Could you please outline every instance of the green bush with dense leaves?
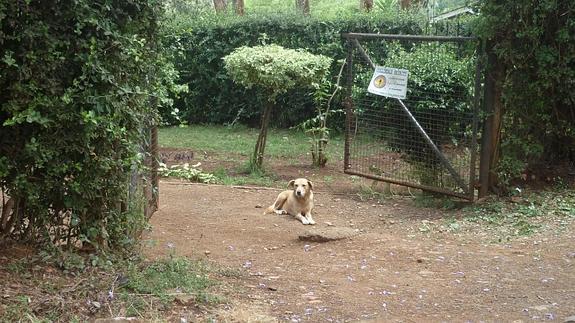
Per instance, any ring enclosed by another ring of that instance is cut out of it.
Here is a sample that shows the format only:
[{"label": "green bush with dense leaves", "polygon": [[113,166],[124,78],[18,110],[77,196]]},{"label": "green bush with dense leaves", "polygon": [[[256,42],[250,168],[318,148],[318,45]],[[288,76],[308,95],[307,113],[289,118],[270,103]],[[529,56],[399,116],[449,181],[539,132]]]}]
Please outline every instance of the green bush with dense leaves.
[{"label": "green bush with dense leaves", "polygon": [[141,212],[120,207],[127,203],[129,174],[142,160],[139,148],[143,133],[157,118],[155,104],[169,106],[168,91],[177,74],[170,64],[159,34],[163,6],[162,1],[133,0],[120,2],[109,0],[95,1],[81,0],[65,2],[48,0],[44,1],[5,1],[0,4],[0,150],[0,188],[4,193],[0,230],[0,240],[8,238],[58,244],[80,241],[95,244],[118,245],[124,243],[143,224]]},{"label": "green bush with dense leaves", "polygon": [[225,68],[235,83],[243,85],[246,89],[259,88],[266,91],[268,101],[274,102],[278,95],[284,93],[297,86],[302,86],[310,88],[321,81],[331,66],[332,59],[322,55],[315,55],[302,50],[287,49],[277,45],[269,45],[265,46],[240,47],[224,58]]},{"label": "green bush with dense leaves", "polygon": [[[273,43],[291,49],[302,48],[314,54],[319,54],[336,59],[346,58],[345,44],[340,35],[343,32],[369,32],[411,34],[422,33],[416,18],[406,13],[386,16],[375,13],[370,15],[349,15],[327,20],[290,15],[249,15],[245,17],[212,18],[199,24],[178,24],[175,32],[177,41],[183,48],[183,57],[176,63],[181,76],[181,82],[188,85],[190,90],[174,102],[184,119],[191,123],[213,123],[218,124],[229,123],[236,120],[249,125],[257,125],[260,113],[262,92],[254,88],[249,89],[234,83],[225,70],[222,58],[238,47],[260,45],[264,43]],[[313,98],[308,95],[306,89],[294,88],[276,99],[277,105],[284,108],[275,112],[273,124],[277,126],[290,127],[314,116],[315,111]],[[169,110],[162,114],[164,121],[174,122]],[[331,72],[332,79],[337,73],[338,66],[333,66]]]},{"label": "green bush with dense leaves", "polygon": [[502,76],[498,85],[503,94],[504,114],[502,128],[502,148],[500,165],[500,178],[504,182],[521,174],[529,164],[542,166],[563,161],[575,163],[575,1],[544,0],[535,2],[507,1],[498,1],[490,0],[484,2],[481,11],[481,16],[475,29],[478,35],[488,40],[497,56],[498,64],[489,68],[497,69]]},{"label": "green bush with dense leaves", "polygon": [[[426,131],[430,138],[439,146],[448,143],[452,143],[463,135],[462,130],[469,126],[470,119],[461,117],[468,115],[471,111],[471,99],[473,92],[473,70],[475,59],[472,51],[464,55],[457,55],[457,48],[448,44],[426,43],[417,44],[407,49],[396,44],[388,47],[388,56],[385,60],[385,66],[409,70],[407,98],[405,102],[411,112]],[[374,107],[381,107],[382,119],[392,121],[385,125],[387,130],[386,137],[392,147],[415,158],[422,158],[431,153],[428,146],[423,137],[410,122],[397,122],[408,118],[399,109],[395,100],[375,98]],[[369,84],[373,71],[370,69],[358,75],[363,81],[358,84]],[[360,88],[353,91],[357,101],[361,101],[363,96],[374,96],[366,93],[364,88]],[[399,113],[402,119],[396,119]],[[461,124],[461,120],[468,123]]]},{"label": "green bush with dense leaves", "polygon": [[[409,70],[408,89],[407,97],[409,108],[433,141],[440,146],[461,137],[460,130],[470,124],[459,124],[462,114],[471,113],[471,98],[473,86],[473,70],[474,56],[458,56],[453,46],[428,43],[430,44],[421,44],[409,51],[401,49],[391,54],[386,61],[387,66]],[[391,124],[397,133],[392,136],[396,141],[391,144],[414,156],[422,156],[422,152],[429,150],[420,133],[413,127],[404,127],[400,124]]]},{"label": "green bush with dense leaves", "polygon": [[257,142],[252,160],[252,165],[261,169],[265,149],[267,132],[271,117],[271,113],[276,103],[278,96],[297,86],[302,87],[312,93],[319,88],[319,84],[324,80],[332,62],[331,58],[321,55],[315,55],[302,50],[287,49],[277,45],[268,45],[264,46],[244,47],[238,48],[224,58],[225,68],[235,82],[249,89],[255,88],[263,91],[265,96],[261,120],[261,130]]}]

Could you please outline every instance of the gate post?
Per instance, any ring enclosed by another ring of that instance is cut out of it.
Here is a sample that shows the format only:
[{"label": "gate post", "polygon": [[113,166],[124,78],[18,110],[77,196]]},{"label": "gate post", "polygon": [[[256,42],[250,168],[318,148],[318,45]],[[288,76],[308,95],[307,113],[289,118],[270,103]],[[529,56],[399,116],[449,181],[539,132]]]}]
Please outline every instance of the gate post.
[{"label": "gate post", "polygon": [[351,39],[347,38],[346,43],[347,47],[346,70],[346,83],[345,87],[346,91],[345,105],[346,113],[346,133],[344,147],[344,171],[348,170],[351,166],[350,161],[350,146],[352,126],[353,118],[352,119],[353,107],[352,93],[353,79],[353,51],[354,47]]},{"label": "gate post", "polygon": [[479,180],[480,180],[479,198],[486,196],[490,190],[493,191],[495,185],[497,185],[497,175],[495,171],[499,157],[500,140],[501,132],[502,112],[501,91],[500,84],[502,77],[502,71],[496,55],[493,50],[493,42],[488,42],[486,47],[487,57],[487,66],[485,79],[484,102],[484,110],[486,114],[486,118],[483,131],[481,147],[480,168]]}]

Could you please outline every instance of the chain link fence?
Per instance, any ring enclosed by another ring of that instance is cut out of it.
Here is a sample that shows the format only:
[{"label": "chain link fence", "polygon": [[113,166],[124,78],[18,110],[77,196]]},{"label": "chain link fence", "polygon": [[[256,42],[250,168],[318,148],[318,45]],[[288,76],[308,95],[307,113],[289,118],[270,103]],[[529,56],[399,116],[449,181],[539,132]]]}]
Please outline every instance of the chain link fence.
[{"label": "chain link fence", "polygon": [[[435,192],[452,195],[471,200],[475,197],[477,143],[478,139],[480,76],[480,68],[478,62],[478,40],[466,37],[437,37],[367,34],[344,34],[349,46],[347,73],[347,106],[345,164],[346,173]],[[405,99],[392,98],[372,94],[367,91],[370,82],[378,82],[382,88],[393,86],[394,78],[372,80],[376,66],[380,66],[408,70],[407,92]]]}]

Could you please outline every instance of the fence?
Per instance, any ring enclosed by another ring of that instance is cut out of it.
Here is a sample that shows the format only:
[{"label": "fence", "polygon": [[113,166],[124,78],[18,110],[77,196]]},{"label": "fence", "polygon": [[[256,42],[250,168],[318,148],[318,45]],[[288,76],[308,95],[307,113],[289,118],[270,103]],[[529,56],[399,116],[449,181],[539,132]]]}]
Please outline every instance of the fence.
[{"label": "fence", "polygon": [[[480,112],[479,107],[479,94],[481,87],[481,69],[478,59],[479,48],[477,39],[466,37],[441,37],[369,34],[350,34],[343,35],[348,41],[346,117],[346,137],[344,157],[344,171],[350,174],[473,200],[475,196]],[[370,83],[379,82],[378,86],[384,88],[401,81],[383,77],[371,80],[377,65],[408,70],[407,94],[405,99],[393,98],[370,94],[367,90]]]}]

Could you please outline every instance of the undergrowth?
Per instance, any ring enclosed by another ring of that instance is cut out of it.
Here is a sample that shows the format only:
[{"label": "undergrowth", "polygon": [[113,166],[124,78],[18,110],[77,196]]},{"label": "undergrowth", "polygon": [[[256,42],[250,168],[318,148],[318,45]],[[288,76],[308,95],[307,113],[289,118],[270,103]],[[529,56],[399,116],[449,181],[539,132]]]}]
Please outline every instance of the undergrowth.
[{"label": "undergrowth", "polygon": [[166,319],[181,305],[208,306],[218,303],[223,299],[209,291],[217,283],[208,276],[221,276],[218,268],[212,268],[203,263],[192,261],[186,258],[172,257],[154,261],[145,261],[138,257],[127,259],[114,259],[113,255],[93,266],[95,256],[76,254],[63,258],[59,255],[55,255],[51,258],[42,253],[16,260],[0,256],[0,275],[3,279],[2,298],[0,298],[0,322],[16,322],[24,320],[32,322],[46,322],[59,321],[84,322],[99,317],[132,317],[142,320]]}]

